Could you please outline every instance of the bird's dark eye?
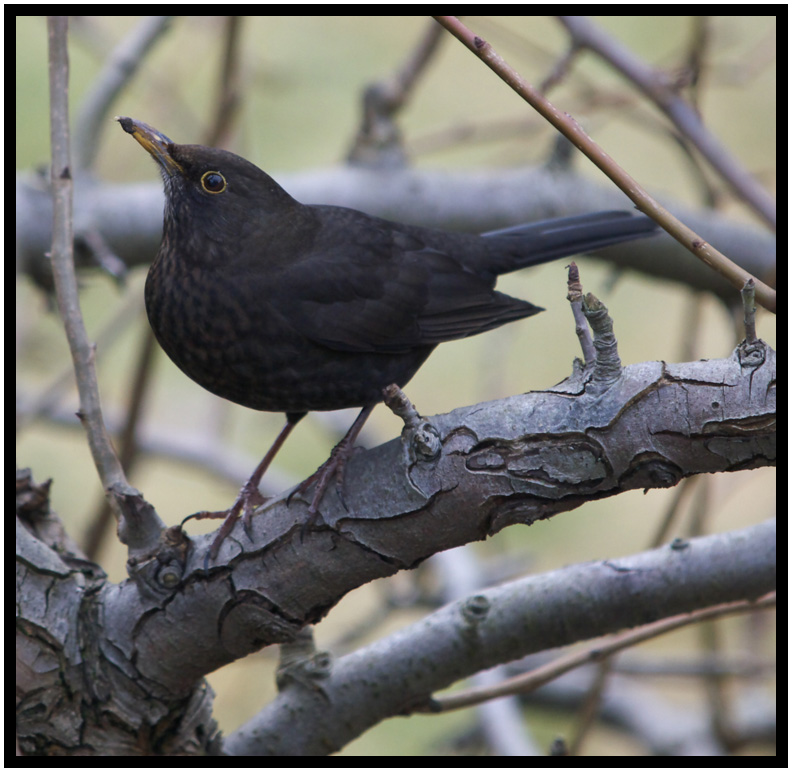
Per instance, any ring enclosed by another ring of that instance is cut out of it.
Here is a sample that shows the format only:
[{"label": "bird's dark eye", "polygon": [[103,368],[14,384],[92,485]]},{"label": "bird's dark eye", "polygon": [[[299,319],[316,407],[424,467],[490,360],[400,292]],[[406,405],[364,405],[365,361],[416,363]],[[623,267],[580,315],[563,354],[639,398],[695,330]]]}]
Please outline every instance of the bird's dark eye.
[{"label": "bird's dark eye", "polygon": [[215,194],[222,193],[227,187],[225,178],[219,172],[213,171],[203,173],[201,180],[202,187],[207,192]]}]

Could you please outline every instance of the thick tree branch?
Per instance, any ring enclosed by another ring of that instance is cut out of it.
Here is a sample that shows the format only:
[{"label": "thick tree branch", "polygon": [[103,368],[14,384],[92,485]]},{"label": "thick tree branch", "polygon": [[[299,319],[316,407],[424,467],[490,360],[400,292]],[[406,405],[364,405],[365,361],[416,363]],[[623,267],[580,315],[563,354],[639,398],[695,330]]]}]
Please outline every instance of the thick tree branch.
[{"label": "thick tree branch", "polygon": [[[445,606],[419,622],[337,661],[312,691],[294,684],[225,742],[224,752],[235,755],[324,755],[341,748],[384,718],[405,714],[425,704],[430,694],[483,669],[535,652],[629,628],[727,600],[755,599],[775,588],[775,523],[771,521],[741,531],[701,538],[610,561],[586,563],[511,582]],[[626,595],[641,598],[641,604],[625,604]]]}]

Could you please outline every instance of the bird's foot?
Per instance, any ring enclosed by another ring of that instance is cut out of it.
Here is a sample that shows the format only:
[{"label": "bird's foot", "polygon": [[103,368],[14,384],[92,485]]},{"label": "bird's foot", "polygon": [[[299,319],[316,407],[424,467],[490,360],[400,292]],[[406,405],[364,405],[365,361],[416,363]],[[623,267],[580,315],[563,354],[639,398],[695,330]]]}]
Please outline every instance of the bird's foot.
[{"label": "bird's foot", "polygon": [[204,567],[207,573],[209,560],[217,557],[220,547],[241,515],[244,530],[249,539],[253,541],[251,530],[251,521],[254,511],[266,501],[259,491],[259,486],[264,474],[277,453],[294,427],[305,414],[300,413],[296,414],[291,413],[287,415],[287,421],[269,450],[240,491],[235,501],[228,511],[203,511],[189,516],[182,523],[190,519],[197,519],[226,518],[205,557]]},{"label": "bird's foot", "polygon": [[295,494],[303,495],[310,488],[312,484],[316,484],[309,508],[310,521],[315,521],[318,516],[320,503],[331,482],[335,476],[335,485],[337,494],[344,508],[348,510],[343,494],[345,467],[348,460],[352,453],[352,443],[346,443],[346,436],[332,451],[327,461],[320,466],[317,470],[294,489],[286,499],[288,505]]},{"label": "bird's foot", "polygon": [[210,558],[214,560],[217,556],[222,544],[231,532],[237,521],[241,519],[246,534],[252,541],[251,524],[252,516],[256,509],[267,501],[258,490],[258,482],[251,478],[244,484],[232,506],[227,511],[202,511],[191,515],[183,520],[182,524],[191,519],[199,520],[208,519],[225,519],[214,539],[205,559],[205,570]]},{"label": "bird's foot", "polygon": [[368,405],[363,408],[351,427],[342,439],[333,449],[327,461],[317,469],[315,473],[305,480],[289,494],[286,500],[287,507],[295,494],[304,494],[312,484],[317,483],[309,508],[309,519],[303,526],[303,534],[313,525],[323,522],[322,516],[319,512],[319,506],[331,481],[335,477],[337,494],[345,510],[348,510],[343,494],[345,468],[347,462],[352,454],[357,437],[366,420],[373,409],[375,405]]}]

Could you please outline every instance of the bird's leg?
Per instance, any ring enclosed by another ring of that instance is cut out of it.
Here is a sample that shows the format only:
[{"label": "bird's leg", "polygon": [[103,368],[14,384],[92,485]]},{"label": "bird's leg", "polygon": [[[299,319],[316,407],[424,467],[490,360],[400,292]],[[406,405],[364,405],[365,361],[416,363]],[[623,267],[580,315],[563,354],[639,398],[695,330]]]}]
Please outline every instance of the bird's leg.
[{"label": "bird's leg", "polygon": [[356,439],[362,428],[375,406],[371,404],[363,408],[344,437],[333,449],[327,461],[313,474],[297,487],[287,499],[287,503],[296,492],[302,494],[316,481],[316,487],[309,508],[309,513],[313,521],[318,512],[318,507],[325,493],[332,478],[336,478],[336,488],[339,498],[346,509],[343,496],[344,473],[346,464],[351,455]]},{"label": "bird's leg", "polygon": [[211,546],[208,557],[214,559],[217,555],[222,544],[241,515],[244,528],[247,535],[251,538],[250,526],[252,516],[256,508],[266,501],[259,491],[259,486],[263,476],[294,427],[305,414],[293,414],[289,413],[285,424],[273,444],[248,480],[244,484],[232,506],[226,511],[202,511],[187,517],[183,522],[192,519],[198,520],[216,518],[225,518]]}]

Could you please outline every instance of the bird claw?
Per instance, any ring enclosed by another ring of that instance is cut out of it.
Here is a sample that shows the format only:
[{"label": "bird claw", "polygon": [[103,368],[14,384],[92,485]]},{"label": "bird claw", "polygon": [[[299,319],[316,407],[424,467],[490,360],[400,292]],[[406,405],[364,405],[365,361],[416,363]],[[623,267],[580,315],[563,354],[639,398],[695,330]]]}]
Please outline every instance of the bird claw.
[{"label": "bird claw", "polygon": [[344,488],[345,466],[351,452],[350,448],[342,448],[340,443],[333,450],[328,460],[324,463],[312,474],[290,492],[286,499],[287,507],[296,494],[304,495],[314,482],[316,486],[309,507],[309,514],[313,517],[319,514],[319,506],[329,486],[331,480],[335,477],[335,490],[340,501],[345,510],[349,512],[343,493]]},{"label": "bird claw", "polygon": [[[319,504],[337,467],[336,463],[332,465],[333,455],[314,473],[292,490],[286,498],[287,508],[295,494],[304,494],[315,481],[317,485],[308,510],[309,516],[301,525],[300,538],[302,543],[312,527],[326,524],[318,508]],[[346,511],[347,507],[341,494],[342,486],[337,478],[336,491]]]},{"label": "bird claw", "polygon": [[244,531],[249,540],[253,542],[252,523],[252,517],[257,508],[266,502],[254,482],[250,480],[245,483],[231,507],[225,511],[201,511],[188,516],[183,520],[182,524],[191,519],[199,520],[225,518],[224,522],[218,531],[205,557],[204,564],[205,573],[208,571],[208,561],[216,558],[222,544],[231,532],[238,519],[242,521]]},{"label": "bird claw", "polygon": [[346,512],[350,511],[345,501],[343,492],[346,465],[354,450],[354,444],[362,427],[375,405],[369,405],[364,407],[344,437],[333,449],[327,461],[317,469],[315,473],[305,480],[287,496],[287,506],[295,494],[304,494],[311,485],[316,482],[315,490],[309,508],[310,520],[304,525],[304,529],[319,518],[319,505],[322,500],[332,478],[336,480],[335,488],[339,499]]},{"label": "bird claw", "polygon": [[285,501],[288,507],[292,498],[296,494],[304,494],[316,482],[315,490],[308,509],[309,517],[301,526],[300,535],[301,543],[313,526],[327,525],[319,510],[319,506],[327,490],[331,480],[335,477],[335,489],[338,497],[345,511],[350,512],[343,495],[346,462],[351,454],[352,450],[341,442],[335,447],[327,461],[322,465],[310,476],[289,493]]}]

